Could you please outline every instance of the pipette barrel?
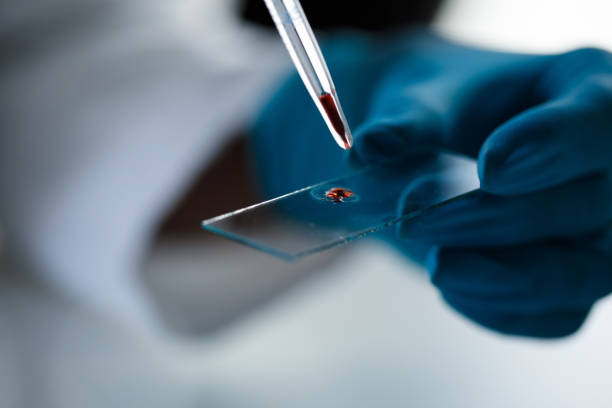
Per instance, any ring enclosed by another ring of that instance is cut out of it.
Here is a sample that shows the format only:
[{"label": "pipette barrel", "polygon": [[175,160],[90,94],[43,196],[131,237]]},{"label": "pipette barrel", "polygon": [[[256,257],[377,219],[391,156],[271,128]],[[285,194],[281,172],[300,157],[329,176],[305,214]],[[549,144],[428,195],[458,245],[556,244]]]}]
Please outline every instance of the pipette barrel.
[{"label": "pipette barrel", "polygon": [[296,68],[309,93],[322,116],[337,144],[342,148],[347,150],[351,148],[353,141],[350,129],[340,104],[332,79],[317,41],[304,13],[299,0],[265,0],[268,9]]}]

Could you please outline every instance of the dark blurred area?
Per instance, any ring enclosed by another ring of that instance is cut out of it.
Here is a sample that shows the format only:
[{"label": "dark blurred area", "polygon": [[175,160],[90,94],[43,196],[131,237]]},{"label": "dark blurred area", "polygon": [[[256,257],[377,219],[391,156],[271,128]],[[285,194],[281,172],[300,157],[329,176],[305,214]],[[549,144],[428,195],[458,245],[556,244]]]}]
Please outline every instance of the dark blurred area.
[{"label": "dark blurred area", "polygon": [[[374,2],[359,0],[303,0],[301,4],[313,28],[318,29],[352,28],[370,31],[388,30],[402,27],[408,24],[426,24],[431,22],[435,16],[443,0],[420,1],[416,0],[399,1],[395,0],[383,0]],[[242,10],[242,17],[247,21],[273,28],[273,23],[263,1],[253,0],[244,0]]]}]

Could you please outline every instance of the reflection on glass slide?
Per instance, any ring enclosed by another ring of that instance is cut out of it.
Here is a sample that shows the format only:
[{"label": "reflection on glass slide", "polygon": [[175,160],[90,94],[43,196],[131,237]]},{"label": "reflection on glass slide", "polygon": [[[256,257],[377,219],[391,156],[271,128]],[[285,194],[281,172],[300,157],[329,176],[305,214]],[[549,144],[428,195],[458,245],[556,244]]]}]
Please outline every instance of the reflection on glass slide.
[{"label": "reflection on glass slide", "polygon": [[435,157],[429,156],[414,160],[408,165],[369,166],[348,175],[303,188],[282,196],[203,221],[202,226],[207,230],[282,259],[289,261],[351,241],[405,220],[416,217],[431,207],[442,205],[479,187],[476,164],[473,160],[443,152]]}]

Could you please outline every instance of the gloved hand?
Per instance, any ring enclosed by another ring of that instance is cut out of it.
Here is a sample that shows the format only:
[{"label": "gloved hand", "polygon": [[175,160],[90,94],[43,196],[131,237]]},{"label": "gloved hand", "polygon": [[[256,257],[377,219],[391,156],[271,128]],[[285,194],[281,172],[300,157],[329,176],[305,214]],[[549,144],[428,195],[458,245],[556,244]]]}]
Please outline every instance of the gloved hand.
[{"label": "gloved hand", "polygon": [[[259,182],[264,193],[269,197],[274,197],[330,178],[344,175],[351,171],[346,152],[342,151],[333,140],[321,116],[298,76],[294,74],[274,95],[261,112],[251,131],[251,144]],[[328,65],[340,97],[343,109],[349,123],[354,124],[363,122],[377,80],[392,60],[397,47],[384,40],[364,36],[347,34],[331,38],[322,44]]]},{"label": "gloved hand", "polygon": [[[475,322],[504,333],[543,337],[558,337],[577,331],[595,302],[612,291],[612,56],[602,50],[584,49],[553,56],[520,55],[485,51],[455,45],[427,33],[412,33],[384,47],[376,47],[373,56],[366,47],[355,53],[357,61],[333,74],[350,124],[362,123],[355,132],[355,145],[350,155],[353,162],[380,163],[395,158],[408,160],[414,149],[449,150],[477,158],[482,190],[431,210],[400,225],[391,241],[402,251],[410,254],[415,247],[428,249],[425,263],[435,284],[450,305]],[[292,96],[287,87],[270,106],[255,130],[256,149],[265,138],[279,137],[275,128],[284,119],[291,128],[307,95]],[[336,165],[335,172],[349,170],[341,152],[324,150],[314,137],[325,131],[312,123],[322,119],[311,117],[301,122],[295,138]],[[287,150],[293,173],[286,180],[297,180],[298,185],[284,187],[301,187],[311,170],[313,158]],[[408,183],[399,208],[435,183],[449,183],[453,180],[430,178]],[[265,180],[279,187],[278,178],[263,172]],[[318,181],[332,174],[314,174]],[[273,114],[282,105],[283,116]],[[364,95],[356,88],[367,87]],[[325,55],[336,55],[332,48]],[[300,85],[294,80],[289,87]]]}]

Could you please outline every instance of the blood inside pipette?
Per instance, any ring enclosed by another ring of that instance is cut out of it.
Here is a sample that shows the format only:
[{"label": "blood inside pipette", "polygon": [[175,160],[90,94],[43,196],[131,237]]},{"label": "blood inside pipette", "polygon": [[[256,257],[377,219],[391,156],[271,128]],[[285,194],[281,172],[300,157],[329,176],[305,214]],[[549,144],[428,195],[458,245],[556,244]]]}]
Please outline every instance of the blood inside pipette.
[{"label": "blood inside pipette", "polygon": [[341,138],[343,143],[344,143],[345,149],[349,149],[351,146],[347,138],[345,133],[345,129],[339,112],[333,98],[331,94],[325,93],[318,97],[334,129]]}]

